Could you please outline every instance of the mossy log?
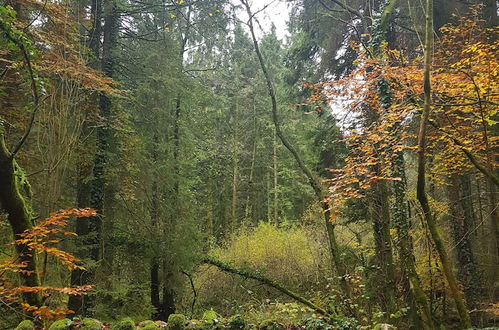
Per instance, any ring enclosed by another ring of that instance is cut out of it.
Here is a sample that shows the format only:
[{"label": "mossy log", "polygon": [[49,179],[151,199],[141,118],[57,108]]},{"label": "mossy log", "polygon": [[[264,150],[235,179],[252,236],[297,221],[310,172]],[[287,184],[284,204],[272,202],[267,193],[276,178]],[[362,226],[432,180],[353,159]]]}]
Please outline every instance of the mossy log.
[{"label": "mossy log", "polygon": [[307,299],[288,289],[284,287],[280,284],[275,281],[268,278],[264,276],[257,271],[252,271],[245,269],[236,268],[229,265],[218,260],[211,258],[204,258],[202,262],[216,267],[223,271],[258,281],[275,289],[293,299],[299,302],[312,309],[318,313],[325,316],[330,316],[325,309],[318,306]]}]

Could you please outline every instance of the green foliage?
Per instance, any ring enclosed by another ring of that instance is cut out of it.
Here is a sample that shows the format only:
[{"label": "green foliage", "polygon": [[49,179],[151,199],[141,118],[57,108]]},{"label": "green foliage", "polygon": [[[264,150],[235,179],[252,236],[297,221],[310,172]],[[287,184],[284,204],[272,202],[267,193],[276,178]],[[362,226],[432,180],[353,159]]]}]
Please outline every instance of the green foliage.
[{"label": "green foliage", "polygon": [[186,325],[186,317],[182,314],[171,314],[168,318],[168,329],[173,330],[180,330],[185,329]]},{"label": "green foliage", "polygon": [[88,318],[86,318],[82,320],[80,324],[80,330],[100,330],[102,327],[102,323],[99,321],[94,319]]},{"label": "green foliage", "polygon": [[324,319],[320,319],[311,317],[304,320],[303,324],[306,330],[332,330],[333,328],[332,326],[327,323]]},{"label": "green foliage", "polygon": [[[95,315],[98,319],[105,320],[113,320],[128,317],[134,319],[144,319],[149,318],[153,310],[149,300],[149,286],[143,285],[135,285],[120,281],[116,278],[112,277],[112,279],[114,286],[112,290],[101,289],[99,292],[99,303],[95,309]],[[140,269],[135,267],[135,275],[146,274],[146,269]]]},{"label": "green foliage", "polygon": [[58,320],[51,324],[51,326],[47,329],[50,330],[61,330],[70,329],[71,325],[73,324],[72,320],[68,319],[60,319],[62,320]]},{"label": "green foliage", "polygon": [[112,324],[111,330],[135,330],[135,325],[134,321],[130,318],[124,318],[124,319],[113,325]]},{"label": "green foliage", "polygon": [[31,330],[35,328],[35,327],[34,323],[30,320],[24,320],[14,329],[17,330]]}]

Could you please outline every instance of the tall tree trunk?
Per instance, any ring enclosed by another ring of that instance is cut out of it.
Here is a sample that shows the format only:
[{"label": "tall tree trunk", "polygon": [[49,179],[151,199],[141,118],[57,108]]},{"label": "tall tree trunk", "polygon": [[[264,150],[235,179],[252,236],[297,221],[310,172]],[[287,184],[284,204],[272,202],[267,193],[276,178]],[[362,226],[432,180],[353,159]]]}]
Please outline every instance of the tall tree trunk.
[{"label": "tall tree trunk", "polygon": [[455,248],[457,252],[458,267],[458,277],[463,285],[467,307],[471,309],[475,308],[481,286],[474,255],[472,249],[470,238],[470,233],[472,229],[473,217],[474,216],[471,203],[471,184],[469,174],[463,175],[453,175],[450,179],[451,184],[447,187],[449,198],[449,204],[451,227]]},{"label": "tall tree trunk", "polygon": [[[102,32],[101,20],[102,18],[102,0],[92,0],[91,4],[90,15],[92,26],[89,32],[87,43],[92,52],[93,58],[90,62],[92,67],[98,71],[101,67],[99,60],[101,51],[100,43]],[[78,178],[77,179],[76,203],[79,208],[83,208],[90,207],[91,185],[88,180],[92,175],[92,167],[84,161],[82,156],[77,165]],[[89,254],[88,248],[91,243],[87,238],[90,233],[89,218],[77,218],[75,231],[78,236],[77,241],[75,255],[81,259],[88,258]],[[76,269],[71,272],[71,277],[70,282],[72,286],[77,286],[92,284],[92,274],[90,270]],[[90,297],[83,295],[71,295],[68,301],[68,309],[74,311],[76,315],[85,315],[85,310],[86,302]],[[84,122],[80,140],[84,140],[90,133],[89,123]],[[84,149],[84,146],[79,146]]]},{"label": "tall tree trunk", "polygon": [[282,132],[277,112],[277,102],[274,87],[258,44],[254,30],[253,21],[253,15],[249,3],[245,0],[240,1],[246,9],[249,17],[248,24],[254,47],[255,52],[258,58],[267,86],[267,88],[272,105],[272,118],[274,125],[276,134],[284,145],[292,155],[298,166],[307,178],[316,196],[318,202],[321,203],[324,214],[324,218],[331,256],[332,268],[336,270],[340,278],[340,281],[343,292],[347,297],[350,297],[350,292],[348,284],[345,277],[346,273],[345,268],[342,263],[334,232],[334,227],[331,221],[331,216],[329,208],[329,204],[325,201],[325,195],[322,189],[320,181],[316,177],[305,164],[297,151]]},{"label": "tall tree trunk", "polygon": [[[0,24],[2,39],[15,44],[20,52],[30,80],[30,85],[33,98],[33,105],[30,122],[26,131],[16,146],[9,150],[6,142],[4,121],[0,112],[0,209],[5,212],[15,240],[20,239],[19,235],[33,226],[34,219],[31,208],[30,201],[23,195],[30,195],[30,187],[24,171],[14,158],[28,137],[35,119],[35,115],[39,105],[40,98],[36,81],[37,77],[31,63],[31,54],[27,51],[24,41],[11,33],[2,18]],[[26,244],[15,244],[16,263],[26,263],[25,272],[18,272],[22,285],[32,287],[41,285],[37,260],[34,254]],[[4,60],[2,64],[2,80],[6,78],[7,83],[1,86],[2,94],[0,107],[9,106],[12,99],[18,97],[21,82],[17,82],[16,75],[25,73],[10,69]],[[24,292],[23,299],[27,304],[37,307],[42,306],[42,295],[38,292]],[[16,14],[16,21],[24,23],[28,18],[20,3],[15,1],[11,4]],[[7,59],[14,61],[15,55],[9,49],[5,49]]]},{"label": "tall tree trunk", "polygon": [[[32,227],[33,217],[29,203],[22,194],[24,175],[22,170],[16,162],[11,153],[7,148],[4,136],[4,128],[0,122],[0,208],[7,213],[7,219],[12,229],[14,239],[21,239],[19,235]],[[17,262],[26,263],[25,270],[30,273],[22,272],[19,273],[23,285],[31,287],[40,286],[41,284],[35,255],[31,252],[26,244],[16,244],[15,246],[18,258]],[[42,301],[41,293],[36,292],[28,292],[23,294],[25,302],[33,306],[42,306]]]},{"label": "tall tree trunk", "polygon": [[436,223],[436,220],[430,207],[425,187],[426,143],[426,131],[431,102],[431,82],[430,78],[431,66],[431,56],[433,36],[433,0],[426,0],[425,35],[424,77],[424,105],[423,112],[420,119],[420,124],[418,138],[418,166],[417,189],[417,197],[421,205],[424,218],[429,230],[437,252],[441,261],[443,270],[459,314],[461,325],[464,328],[470,328],[471,324],[467,308],[459,289],[456,277],[453,270],[445,247]]},{"label": "tall tree trunk", "polygon": [[390,218],[388,198],[388,192],[386,182],[381,181],[376,183],[372,189],[371,197],[369,197],[371,205],[371,217],[373,225],[373,233],[375,245],[375,253],[379,270],[378,274],[380,287],[378,295],[380,299],[381,309],[390,315],[396,312],[395,289],[395,277],[393,255],[390,234]]},{"label": "tall tree trunk", "polygon": [[[155,310],[154,311],[152,317],[154,319],[159,319],[161,307],[160,296],[159,260],[155,252],[150,267],[150,295],[151,303]],[[152,229],[154,233],[160,232],[160,194],[157,179],[157,173],[154,173],[152,178],[151,191],[151,198],[150,213]],[[152,149],[151,154],[152,162],[153,166],[158,166],[158,159],[159,137],[157,132],[154,132]]]},{"label": "tall tree trunk", "polygon": [[253,143],[251,157],[250,171],[248,184],[249,190],[248,188],[248,193],[246,201],[245,212],[245,218],[247,219],[252,218],[253,222],[256,222],[256,218],[253,211],[255,194],[254,189],[254,182],[253,184],[254,176],[255,162],[256,158],[257,146],[258,138],[257,140],[258,132],[258,125],[257,121],[256,110],[255,95],[253,95],[253,139]]},{"label": "tall tree trunk", "polygon": [[[236,91],[235,100],[235,106],[232,119],[233,129],[232,145],[233,149],[232,152],[233,171],[232,176],[232,189],[231,212],[231,229],[234,230],[237,228],[238,222],[238,216],[237,212],[238,204],[238,191],[239,169],[239,162],[238,139],[238,130],[239,102],[238,97]],[[238,80],[236,77],[236,87]],[[236,70],[236,74],[238,74],[237,69]]]},{"label": "tall tree trunk", "polygon": [[214,233],[214,212],[213,189],[213,179],[210,177],[208,180],[207,193],[208,195],[207,202],[208,211],[207,215],[206,232],[208,242],[207,250],[210,251],[213,247],[215,242]]},{"label": "tall tree trunk", "polygon": [[409,231],[410,225],[407,203],[405,196],[407,190],[406,183],[406,177],[404,169],[404,157],[402,152],[399,152],[394,155],[393,175],[402,179],[399,181],[394,181],[393,186],[394,197],[393,216],[394,227],[397,232],[397,244],[402,272],[402,277],[404,293],[406,297],[406,301],[411,310],[411,326],[416,329],[424,328],[425,329],[433,329],[433,323],[432,316],[427,296],[424,291],[419,277],[416,270],[416,262],[413,249],[413,241]]}]

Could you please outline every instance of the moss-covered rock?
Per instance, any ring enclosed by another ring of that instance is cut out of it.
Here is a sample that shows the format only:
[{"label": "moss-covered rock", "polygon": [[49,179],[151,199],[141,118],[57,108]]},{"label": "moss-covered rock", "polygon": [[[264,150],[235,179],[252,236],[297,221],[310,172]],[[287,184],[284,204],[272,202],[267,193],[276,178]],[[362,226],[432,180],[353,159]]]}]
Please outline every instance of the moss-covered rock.
[{"label": "moss-covered rock", "polygon": [[111,330],[134,330],[136,329],[134,321],[130,318],[125,318],[123,319],[117,323],[114,324],[111,328]]},{"label": "moss-covered rock", "polygon": [[228,326],[227,324],[228,329],[233,330],[241,329],[245,329],[246,325],[246,321],[244,319],[241,315],[233,315],[228,321]]},{"label": "moss-covered rock", "polygon": [[146,320],[148,321],[144,321],[139,324],[139,329],[142,330],[150,330],[161,329],[160,324],[158,324],[162,321],[155,322],[151,320]]},{"label": "moss-covered rock", "polygon": [[203,320],[209,323],[218,323],[220,319],[220,316],[213,310],[208,310],[204,312],[202,318]]},{"label": "moss-covered rock", "polygon": [[35,326],[33,322],[30,320],[25,320],[20,323],[19,324],[15,329],[16,330],[33,330]]},{"label": "moss-covered rock", "polygon": [[47,329],[50,330],[63,330],[70,329],[71,326],[73,322],[69,319],[62,319],[57,321],[56,321]]},{"label": "moss-covered rock", "polygon": [[94,319],[88,318],[86,318],[82,320],[80,324],[80,330],[98,330],[102,329],[102,323],[99,321]]},{"label": "moss-covered rock", "polygon": [[212,325],[203,320],[189,320],[187,324],[186,329],[195,330],[210,330],[212,329]]},{"label": "moss-covered rock", "polygon": [[168,318],[168,329],[175,330],[181,330],[186,328],[186,317],[182,314],[171,314]]}]

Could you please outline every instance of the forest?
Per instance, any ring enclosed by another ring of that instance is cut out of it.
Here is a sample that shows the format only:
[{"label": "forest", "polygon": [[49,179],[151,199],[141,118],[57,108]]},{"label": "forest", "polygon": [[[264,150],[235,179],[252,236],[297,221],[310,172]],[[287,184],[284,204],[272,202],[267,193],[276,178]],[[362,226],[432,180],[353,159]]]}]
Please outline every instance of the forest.
[{"label": "forest", "polygon": [[32,330],[265,329],[269,330],[388,329],[499,329],[499,124],[499,2],[491,0],[0,0],[0,329]]}]

